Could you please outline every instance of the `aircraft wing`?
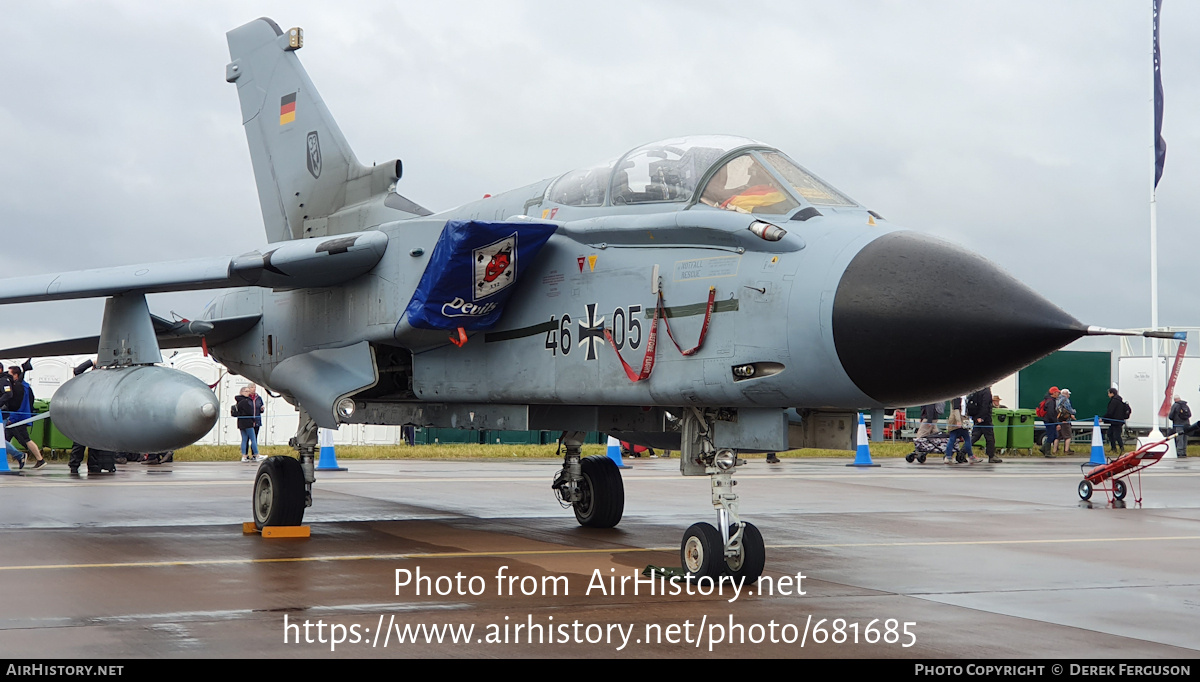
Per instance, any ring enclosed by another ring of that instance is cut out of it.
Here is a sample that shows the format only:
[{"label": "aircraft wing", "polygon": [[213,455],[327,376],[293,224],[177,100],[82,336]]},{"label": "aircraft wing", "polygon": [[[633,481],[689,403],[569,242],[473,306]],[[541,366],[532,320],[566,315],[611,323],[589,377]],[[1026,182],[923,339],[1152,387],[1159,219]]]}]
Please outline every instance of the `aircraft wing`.
[{"label": "aircraft wing", "polygon": [[330,286],[346,282],[371,270],[383,256],[388,242],[387,235],[376,230],[320,238],[312,238],[281,243],[263,253],[257,251],[233,257],[217,257],[87,270],[0,280],[0,304],[33,302],[109,296],[127,293],[154,293],[252,286],[275,288],[297,288]]},{"label": "aircraft wing", "polygon": [[[240,336],[257,324],[261,316],[257,315],[202,321],[203,330],[191,329],[187,323],[176,323],[157,316],[150,315],[160,349],[199,347],[202,335],[209,346],[216,346]],[[97,353],[100,342],[100,336],[92,336],[73,339],[40,343],[0,350],[0,358],[31,357],[42,357],[62,355],[80,355]],[[211,331],[207,331],[207,324],[212,326]]]},{"label": "aircraft wing", "polygon": [[210,258],[77,271],[0,280],[0,303],[19,303],[108,296],[130,292],[167,292],[238,286],[230,276],[229,267],[231,259]]}]

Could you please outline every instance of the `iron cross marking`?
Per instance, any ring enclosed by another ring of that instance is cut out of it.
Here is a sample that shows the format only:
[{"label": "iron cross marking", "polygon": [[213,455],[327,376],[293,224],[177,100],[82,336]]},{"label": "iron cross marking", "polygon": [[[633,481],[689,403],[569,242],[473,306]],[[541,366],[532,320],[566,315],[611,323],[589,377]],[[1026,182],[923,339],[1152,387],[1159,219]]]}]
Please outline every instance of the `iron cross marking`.
[{"label": "iron cross marking", "polygon": [[588,345],[586,360],[597,360],[597,344],[604,345],[604,318],[595,319],[596,303],[586,304],[587,314],[587,324],[581,318],[578,325],[579,346]]}]

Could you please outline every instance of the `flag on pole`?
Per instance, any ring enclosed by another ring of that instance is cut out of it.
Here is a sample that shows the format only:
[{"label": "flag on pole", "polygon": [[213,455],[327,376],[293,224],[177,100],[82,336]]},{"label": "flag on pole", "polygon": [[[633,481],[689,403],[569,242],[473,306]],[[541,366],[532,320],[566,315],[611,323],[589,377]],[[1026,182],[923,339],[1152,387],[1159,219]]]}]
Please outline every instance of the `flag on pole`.
[{"label": "flag on pole", "polygon": [[1153,68],[1154,76],[1155,156],[1155,180],[1154,187],[1156,188],[1163,173],[1166,151],[1166,145],[1162,135],[1162,125],[1164,98],[1161,77],[1159,39],[1159,20],[1162,0],[1153,0]]}]

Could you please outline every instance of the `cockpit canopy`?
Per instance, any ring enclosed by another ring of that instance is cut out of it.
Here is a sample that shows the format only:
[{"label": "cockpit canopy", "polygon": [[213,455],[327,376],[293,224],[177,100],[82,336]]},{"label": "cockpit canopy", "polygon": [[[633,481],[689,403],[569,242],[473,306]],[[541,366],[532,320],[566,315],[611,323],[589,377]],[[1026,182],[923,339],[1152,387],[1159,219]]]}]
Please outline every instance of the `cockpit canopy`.
[{"label": "cockpit canopy", "polygon": [[716,208],[755,214],[786,215],[804,204],[819,206],[857,206],[855,202],[808,172],[777,150],[750,139],[732,136],[713,135],[669,139],[638,147],[616,160],[569,172],[557,179],[548,189],[546,199],[556,204],[579,207],[618,206],[675,202],[702,203]]}]

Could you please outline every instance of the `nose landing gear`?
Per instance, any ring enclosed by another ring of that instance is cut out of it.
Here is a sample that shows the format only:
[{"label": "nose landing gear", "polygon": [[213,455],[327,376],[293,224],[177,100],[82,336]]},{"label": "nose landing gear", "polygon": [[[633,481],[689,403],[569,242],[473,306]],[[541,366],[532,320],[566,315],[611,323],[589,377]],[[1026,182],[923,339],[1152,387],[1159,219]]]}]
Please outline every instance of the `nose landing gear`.
[{"label": "nose landing gear", "polygon": [[716,449],[712,439],[714,415],[694,410],[685,414],[682,437],[681,471],[685,476],[706,475],[710,477],[713,505],[717,513],[717,526],[702,522],[694,524],[685,532],[680,551],[682,566],[689,573],[698,577],[707,576],[715,580],[724,574],[751,584],[760,577],[765,567],[765,546],[761,533],[754,525],[741,520],[738,513],[738,495],[732,491],[737,482],[732,479],[737,466],[745,464],[731,448]]}]

